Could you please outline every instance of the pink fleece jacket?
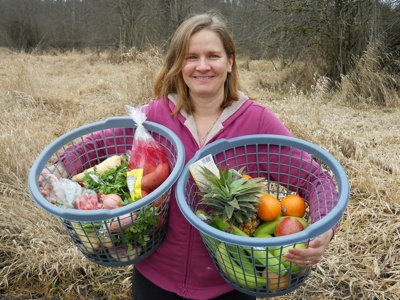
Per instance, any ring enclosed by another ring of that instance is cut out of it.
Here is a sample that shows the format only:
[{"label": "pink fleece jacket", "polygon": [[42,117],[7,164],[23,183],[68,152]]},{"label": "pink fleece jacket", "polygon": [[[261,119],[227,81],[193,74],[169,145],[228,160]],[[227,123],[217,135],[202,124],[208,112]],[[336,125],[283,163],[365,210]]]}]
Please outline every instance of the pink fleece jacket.
[{"label": "pink fleece jacket", "polygon": [[[226,283],[216,269],[205,247],[197,230],[188,223],[180,211],[173,193],[172,192],[167,234],[165,240],[158,250],[147,259],[136,264],[135,267],[148,279],[162,288],[173,292],[186,298],[195,299],[210,299],[232,290],[231,286]],[[207,143],[223,138],[227,139],[250,134],[273,134],[291,136],[290,132],[274,114],[265,107],[250,100],[242,100],[225,110],[211,132]],[[173,130],[180,138],[186,150],[186,163],[190,160],[199,149],[196,132],[193,128],[193,121],[191,116],[179,113],[176,119],[171,114],[175,107],[174,101],[155,100],[149,103],[148,120],[156,122]]]},{"label": "pink fleece jacket", "polygon": [[[194,299],[211,299],[234,289],[226,283],[215,267],[202,241],[199,233],[184,217],[180,211],[175,198],[175,191],[173,186],[170,202],[169,220],[166,237],[161,246],[149,257],[135,264],[136,269],[155,284],[164,289],[175,293],[185,298]],[[274,114],[264,106],[256,103],[241,94],[241,101],[235,102],[232,106],[225,109],[219,119],[214,125],[206,141],[207,144],[221,138],[227,139],[250,134],[273,134],[291,136],[290,132]],[[147,108],[147,120],[166,126],[176,133],[184,145],[186,153],[186,163],[190,160],[199,149],[197,133],[193,117],[183,111],[175,117],[171,115],[175,107],[175,96],[170,94],[169,99],[159,99],[151,101]],[[332,207],[323,207],[323,212],[319,212],[319,217],[325,215]],[[89,144],[101,143],[103,139],[96,141],[83,141]],[[88,145],[86,151],[92,147]],[[97,148],[103,148],[99,144]]]}]

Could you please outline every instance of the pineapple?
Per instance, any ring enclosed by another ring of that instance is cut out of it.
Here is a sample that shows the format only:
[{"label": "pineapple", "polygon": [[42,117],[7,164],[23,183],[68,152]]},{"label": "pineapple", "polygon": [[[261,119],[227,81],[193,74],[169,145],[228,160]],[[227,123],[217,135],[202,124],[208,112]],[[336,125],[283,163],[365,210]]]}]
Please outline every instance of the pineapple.
[{"label": "pineapple", "polygon": [[223,171],[221,167],[218,168],[219,176],[218,176],[208,169],[202,166],[202,174],[206,180],[203,182],[199,182],[199,193],[202,198],[200,203],[207,206],[211,209],[210,214],[211,217],[218,217],[232,225],[236,226],[248,235],[253,237],[253,234],[259,224],[260,220],[257,215],[258,205],[259,199],[262,195],[264,187],[264,178],[243,178],[243,168],[238,171],[231,169],[227,166]]}]

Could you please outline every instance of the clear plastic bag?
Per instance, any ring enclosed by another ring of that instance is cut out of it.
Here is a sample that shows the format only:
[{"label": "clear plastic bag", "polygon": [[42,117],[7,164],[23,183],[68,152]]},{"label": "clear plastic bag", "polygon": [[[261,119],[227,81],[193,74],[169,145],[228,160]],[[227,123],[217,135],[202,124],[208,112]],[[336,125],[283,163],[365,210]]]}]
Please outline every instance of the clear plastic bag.
[{"label": "clear plastic bag", "polygon": [[146,111],[146,106],[139,108],[135,108],[130,106],[126,106],[126,109],[129,115],[135,122],[137,126],[135,133],[129,160],[128,176],[127,177],[129,190],[130,190],[132,199],[136,200],[150,193],[154,190],[166,180],[170,173],[169,165],[165,153],[164,148],[153,138],[149,132],[143,125],[147,118]]},{"label": "clear plastic bag", "polygon": [[65,208],[92,209],[97,209],[101,208],[101,204],[98,201],[97,193],[95,191],[83,188],[81,185],[69,179],[65,178],[58,178],[53,175],[49,175],[51,179],[47,181],[51,182],[52,188],[48,198],[50,202],[60,207]]}]

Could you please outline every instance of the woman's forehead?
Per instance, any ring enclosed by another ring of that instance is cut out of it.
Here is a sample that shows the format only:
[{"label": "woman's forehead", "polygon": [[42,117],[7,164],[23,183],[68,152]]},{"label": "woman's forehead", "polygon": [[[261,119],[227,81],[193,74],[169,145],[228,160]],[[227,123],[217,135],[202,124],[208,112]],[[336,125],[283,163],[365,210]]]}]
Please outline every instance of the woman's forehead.
[{"label": "woman's forehead", "polygon": [[215,32],[211,30],[207,29],[203,29],[203,30],[197,32],[193,34],[190,38],[188,42],[188,52],[199,50],[206,49],[209,51],[220,51],[224,49],[223,43],[219,35]]}]

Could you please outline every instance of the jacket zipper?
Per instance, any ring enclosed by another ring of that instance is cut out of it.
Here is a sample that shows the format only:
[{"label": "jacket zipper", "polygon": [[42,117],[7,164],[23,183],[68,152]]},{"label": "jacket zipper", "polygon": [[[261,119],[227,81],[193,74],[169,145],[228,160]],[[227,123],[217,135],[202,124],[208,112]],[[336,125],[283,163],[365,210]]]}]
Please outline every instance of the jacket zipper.
[{"label": "jacket zipper", "polygon": [[189,244],[187,248],[186,257],[185,273],[183,285],[183,296],[186,297],[187,295],[188,290],[187,289],[188,277],[189,271],[190,255],[193,244],[193,237],[192,235],[193,229],[192,225],[189,224],[189,238],[188,242]]},{"label": "jacket zipper", "polygon": [[[194,228],[190,223],[189,226],[189,238],[188,242],[189,244],[187,248],[186,257],[185,273],[183,282],[182,295],[184,297],[186,297],[188,293],[187,284],[188,286],[188,280],[190,257],[191,250],[193,246],[193,241],[194,237],[193,236],[192,237]],[[216,136],[223,132],[224,128],[222,128],[219,132],[214,135],[209,142],[204,145],[206,145],[210,143],[216,139]],[[191,136],[195,143],[198,147],[200,149],[198,142],[196,140],[192,134]],[[185,127],[189,132],[190,134],[190,130],[185,126]]]}]

